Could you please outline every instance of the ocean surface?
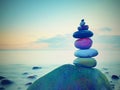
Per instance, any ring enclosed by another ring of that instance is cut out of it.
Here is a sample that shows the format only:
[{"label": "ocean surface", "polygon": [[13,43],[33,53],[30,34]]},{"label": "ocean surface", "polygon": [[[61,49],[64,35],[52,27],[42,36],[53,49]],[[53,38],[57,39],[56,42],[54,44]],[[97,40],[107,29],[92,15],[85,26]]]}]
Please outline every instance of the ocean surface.
[{"label": "ocean surface", "polygon": [[[74,50],[0,50],[0,76],[3,76],[12,81],[13,81],[13,84],[4,86],[0,84],[0,88],[1,87],[5,88],[5,90],[25,90],[27,89],[29,85],[28,83],[32,83],[39,78],[43,76],[54,69],[64,64],[72,64],[73,60],[77,57],[74,57]],[[119,52],[120,51],[115,51],[111,52],[107,51],[101,51],[98,56],[95,57],[95,60],[96,58],[98,64],[97,65],[95,68],[97,68],[101,70],[107,77],[110,82],[115,85],[115,86],[113,90],[120,90],[120,79],[118,80],[112,80],[111,77],[112,75],[116,75],[120,77],[120,62],[119,57],[120,59]],[[31,68],[35,66],[42,67],[41,69],[34,70]],[[30,76],[35,76],[35,78],[27,78]]]}]

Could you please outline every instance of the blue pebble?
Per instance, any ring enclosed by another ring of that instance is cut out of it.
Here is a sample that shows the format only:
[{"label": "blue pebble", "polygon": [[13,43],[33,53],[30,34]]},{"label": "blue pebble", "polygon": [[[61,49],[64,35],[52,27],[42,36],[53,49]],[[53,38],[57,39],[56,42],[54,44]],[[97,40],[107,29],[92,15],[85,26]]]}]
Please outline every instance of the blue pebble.
[{"label": "blue pebble", "polygon": [[92,37],[93,36],[93,32],[89,30],[80,30],[82,31],[78,31],[74,32],[73,37],[76,38],[83,38]]},{"label": "blue pebble", "polygon": [[98,55],[98,51],[94,49],[87,49],[85,50],[78,50],[73,54],[77,57],[82,58],[90,58]]}]

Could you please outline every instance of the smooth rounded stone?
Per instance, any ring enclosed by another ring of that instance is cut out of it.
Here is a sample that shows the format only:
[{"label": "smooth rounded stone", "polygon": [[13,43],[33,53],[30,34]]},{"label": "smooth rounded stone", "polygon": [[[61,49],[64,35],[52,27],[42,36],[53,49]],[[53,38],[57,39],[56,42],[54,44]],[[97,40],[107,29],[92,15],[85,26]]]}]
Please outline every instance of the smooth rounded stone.
[{"label": "smooth rounded stone", "polygon": [[78,27],[79,32],[81,30],[88,30],[89,28],[89,26],[87,25],[83,25],[85,26]]},{"label": "smooth rounded stone", "polygon": [[37,80],[31,85],[29,86],[27,90],[111,90],[110,84],[108,80],[104,74],[100,71],[97,69],[93,68],[77,67],[75,65],[67,64],[59,67],[47,74]]},{"label": "smooth rounded stone", "polygon": [[79,67],[89,67],[87,68],[95,67],[97,63],[95,59],[93,58],[77,58],[73,61],[73,65],[74,64]]},{"label": "smooth rounded stone", "polygon": [[92,45],[92,40],[89,38],[81,38],[77,40],[76,40],[74,44],[76,48],[81,49],[89,49]]},{"label": "smooth rounded stone", "polygon": [[83,38],[92,37],[93,36],[93,32],[89,30],[80,30],[82,31],[77,31],[73,33],[73,37],[76,38]]},{"label": "smooth rounded stone", "polygon": [[82,58],[90,58],[98,55],[98,51],[94,49],[86,49],[84,50],[78,50],[73,54],[77,57]]}]

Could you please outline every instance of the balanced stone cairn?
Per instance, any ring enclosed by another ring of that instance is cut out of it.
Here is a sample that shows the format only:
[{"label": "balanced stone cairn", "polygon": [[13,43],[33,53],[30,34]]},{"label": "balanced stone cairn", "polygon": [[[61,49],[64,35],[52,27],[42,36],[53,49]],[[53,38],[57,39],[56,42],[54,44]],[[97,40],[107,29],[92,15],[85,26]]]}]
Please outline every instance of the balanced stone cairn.
[{"label": "balanced stone cairn", "polygon": [[112,90],[109,82],[103,73],[99,70],[95,68],[91,68],[96,66],[96,61],[93,57],[97,55],[99,55],[98,54],[97,50],[93,49],[90,49],[90,48],[92,45],[92,40],[89,38],[93,36],[93,33],[89,30],[87,29],[89,28],[87,24],[86,26],[84,20],[85,19],[81,20],[80,27],[78,27],[78,31],[73,34],[74,39],[75,38],[79,38],[75,41],[75,47],[79,49],[75,52],[75,56],[78,57],[73,61],[74,65],[68,64],[63,65],[53,70],[45,75],[41,77],[37,80],[31,85],[29,86],[27,90]]},{"label": "balanced stone cairn", "polygon": [[87,68],[95,67],[97,63],[95,59],[91,57],[94,57],[98,55],[98,51],[94,49],[91,49],[92,44],[93,42],[91,38],[89,38],[93,36],[93,32],[89,30],[88,31],[89,27],[87,24],[86,26],[83,18],[80,23],[80,26],[78,27],[78,31],[74,32],[73,37],[76,38],[77,38],[77,39],[74,44],[77,49],[78,49],[80,50],[75,50],[77,51],[73,54],[78,58],[75,59],[73,63],[77,66],[84,67],[89,67]]}]

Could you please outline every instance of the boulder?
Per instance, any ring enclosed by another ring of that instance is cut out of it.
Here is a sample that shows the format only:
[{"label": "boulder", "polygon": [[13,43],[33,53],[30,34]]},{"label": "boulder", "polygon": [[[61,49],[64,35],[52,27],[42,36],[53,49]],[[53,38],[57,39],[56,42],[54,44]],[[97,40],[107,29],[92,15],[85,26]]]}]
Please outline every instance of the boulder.
[{"label": "boulder", "polygon": [[76,67],[75,65],[67,64],[62,66],[61,66],[54,70],[42,77],[37,80],[31,85],[29,86],[27,90],[111,90],[110,84],[109,83],[107,79],[104,74],[99,71],[98,69],[92,68]]}]

